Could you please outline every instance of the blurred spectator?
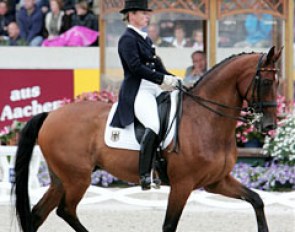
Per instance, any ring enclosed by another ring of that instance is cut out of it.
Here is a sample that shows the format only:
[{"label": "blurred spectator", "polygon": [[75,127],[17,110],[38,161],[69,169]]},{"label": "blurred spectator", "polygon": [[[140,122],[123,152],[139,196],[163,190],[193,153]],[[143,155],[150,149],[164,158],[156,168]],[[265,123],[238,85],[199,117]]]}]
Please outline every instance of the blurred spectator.
[{"label": "blurred spectator", "polygon": [[[7,29],[8,24],[13,21],[15,21],[15,17],[14,15],[9,13],[8,3],[6,1],[2,0],[0,2],[0,37],[6,37],[8,36]],[[2,38],[4,39],[6,38]]]},{"label": "blurred spectator", "polygon": [[35,3],[35,0],[24,0],[24,5],[20,10],[17,15],[17,20],[20,30],[21,37],[26,40],[26,41],[29,45],[30,46],[40,46],[43,40],[43,38],[41,35],[43,30],[44,20],[43,13],[42,15],[41,9],[38,8]]},{"label": "blurred spectator", "polygon": [[0,41],[0,45],[9,46],[27,46],[27,42],[23,39],[20,36],[20,31],[18,26],[16,22],[11,22],[8,26],[8,39],[6,40]]},{"label": "blurred spectator", "polygon": [[92,13],[89,9],[88,2],[85,0],[79,0],[75,5],[76,13],[71,15],[70,26],[68,30],[58,36],[56,36],[53,38],[44,40],[42,46],[98,46],[98,17]]},{"label": "blurred spectator", "polygon": [[38,8],[40,8],[43,14],[45,15],[49,10],[49,0],[36,0],[36,4]]},{"label": "blurred spectator", "polygon": [[183,26],[179,25],[176,25],[175,29],[174,30],[174,38],[172,42],[172,45],[177,48],[188,47],[191,45],[186,39],[185,36],[186,36]]},{"label": "blurred spectator", "polygon": [[98,16],[94,15],[90,9],[89,10],[88,2],[85,0],[79,0],[75,5],[76,13],[73,14],[71,18],[71,27],[76,26],[82,26],[86,27],[95,31],[98,31]]},{"label": "blurred spectator", "polygon": [[86,0],[88,4],[89,9],[92,9],[94,0]]},{"label": "blurred spectator", "polygon": [[51,39],[59,35],[63,32],[70,28],[69,27],[69,26],[65,19],[70,17],[64,15],[66,14],[64,12],[62,9],[62,0],[50,0],[50,12],[47,13],[45,17],[45,34],[48,39]]},{"label": "blurred spectator", "polygon": [[147,33],[148,31],[148,35],[151,39],[152,40],[154,45],[158,47],[172,47],[172,44],[162,39],[159,34],[159,28],[157,24],[153,23],[149,25],[148,28]]},{"label": "blurred spectator", "polygon": [[194,50],[204,51],[204,49],[203,34],[202,30],[194,30],[192,34],[192,46]]},{"label": "blurred spectator", "polygon": [[173,38],[174,28],[174,21],[170,20],[161,20],[159,24],[160,30],[160,37],[165,39],[166,40],[167,38],[167,41],[171,42]]},{"label": "blurred spectator", "polygon": [[[49,0],[35,0],[35,4],[37,7],[38,8],[39,8],[44,15],[49,11]],[[21,3],[20,4],[21,7],[24,6],[25,2],[24,4],[25,0],[15,0]]]},{"label": "blurred spectator", "polygon": [[205,73],[207,69],[206,54],[202,51],[194,51],[191,56],[193,65],[188,67],[186,70],[185,75],[185,77],[183,81],[185,86],[189,87],[193,86],[194,83],[198,81],[199,81],[200,77]]},{"label": "blurred spectator", "polygon": [[239,42],[240,41],[245,40],[245,34],[246,34],[244,26],[245,20],[246,15],[230,15],[232,16],[227,16],[219,21],[218,26],[218,32],[219,30],[218,37],[218,46],[221,47],[234,47],[235,43]]},{"label": "blurred spectator", "polygon": [[[77,0],[64,0],[63,3],[63,8],[64,6],[63,10],[65,11],[66,15],[70,15],[74,13],[75,13],[75,4],[79,1]],[[90,9],[92,9],[93,5],[93,0],[84,0],[86,1],[89,8]]]},{"label": "blurred spectator", "polygon": [[106,28],[106,46],[109,47],[116,47],[118,46],[118,42],[120,37],[123,33],[125,28],[125,24],[124,24],[123,20],[119,19],[114,19],[110,18],[108,21],[108,25]]},{"label": "blurred spectator", "polygon": [[271,46],[272,40],[272,33],[271,35],[272,29],[273,19],[272,15],[268,14],[263,14],[258,16],[253,14],[249,14],[246,18],[244,26],[245,26],[246,32],[247,33],[246,38],[244,41],[239,42],[234,45],[236,47],[267,47]]},{"label": "blurred spectator", "polygon": [[15,18],[17,8],[17,4],[21,1],[19,0],[6,0],[8,5],[8,13],[13,15]]},{"label": "blurred spectator", "polygon": [[64,0],[63,3],[63,9],[66,15],[70,15],[74,13],[75,13],[75,6],[76,0]]}]

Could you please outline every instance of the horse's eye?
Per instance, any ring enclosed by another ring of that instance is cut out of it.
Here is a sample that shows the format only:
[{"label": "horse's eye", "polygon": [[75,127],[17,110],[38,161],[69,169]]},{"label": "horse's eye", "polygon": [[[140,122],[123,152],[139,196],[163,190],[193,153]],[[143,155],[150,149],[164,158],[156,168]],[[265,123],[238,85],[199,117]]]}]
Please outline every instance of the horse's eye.
[{"label": "horse's eye", "polygon": [[273,80],[268,79],[264,79],[262,82],[263,87],[269,87],[273,84]]}]

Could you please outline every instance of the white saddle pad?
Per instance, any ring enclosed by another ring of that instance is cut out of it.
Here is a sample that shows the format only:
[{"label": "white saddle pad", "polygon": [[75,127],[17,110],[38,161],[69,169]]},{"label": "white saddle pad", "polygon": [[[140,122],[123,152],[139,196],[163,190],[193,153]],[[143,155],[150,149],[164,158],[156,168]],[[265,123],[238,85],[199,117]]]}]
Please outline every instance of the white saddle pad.
[{"label": "white saddle pad", "polygon": [[[122,128],[118,128],[110,127],[110,123],[117,107],[117,103],[114,103],[109,113],[104,137],[106,145],[110,147],[115,148],[134,150],[140,150],[140,145],[137,141],[135,135],[134,126],[134,122],[123,129]],[[178,90],[174,90],[170,95],[171,99],[171,108],[169,122],[169,127],[171,124],[176,111],[176,107],[178,95]],[[175,130],[175,122],[173,122],[173,124],[165,140],[161,144],[162,149],[164,149],[171,143]]]}]

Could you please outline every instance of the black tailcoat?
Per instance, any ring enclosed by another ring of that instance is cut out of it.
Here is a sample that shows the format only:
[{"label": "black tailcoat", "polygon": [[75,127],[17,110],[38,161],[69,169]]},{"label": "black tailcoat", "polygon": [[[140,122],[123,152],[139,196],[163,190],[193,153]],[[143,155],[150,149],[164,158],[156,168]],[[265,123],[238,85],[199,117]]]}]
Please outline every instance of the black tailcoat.
[{"label": "black tailcoat", "polygon": [[122,128],[134,122],[134,103],[142,79],[145,79],[157,84],[162,84],[165,74],[171,75],[164,67],[160,59],[156,56],[154,47],[150,38],[148,37],[145,39],[131,28],[127,28],[126,30],[119,40],[118,49],[119,54],[124,71],[124,79],[121,85],[119,94],[118,107],[111,122],[111,126]]}]

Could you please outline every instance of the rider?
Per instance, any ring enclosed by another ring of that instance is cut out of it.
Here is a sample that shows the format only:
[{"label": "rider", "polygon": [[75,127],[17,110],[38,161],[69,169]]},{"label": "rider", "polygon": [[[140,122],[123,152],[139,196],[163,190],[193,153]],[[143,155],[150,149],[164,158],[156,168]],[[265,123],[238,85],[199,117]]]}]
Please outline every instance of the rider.
[{"label": "rider", "polygon": [[148,4],[147,0],[125,0],[125,8],[120,11],[124,16],[124,19],[127,23],[127,29],[121,37],[118,44],[118,51],[124,71],[124,79],[121,86],[119,94],[118,106],[110,126],[122,128],[134,122],[135,117],[145,126],[145,132],[141,141],[140,146],[139,166],[140,184],[143,190],[150,189],[151,183],[151,177],[150,175],[153,155],[158,144],[158,135],[160,127],[157,108],[156,98],[162,91],[159,85],[163,84],[167,86],[177,87],[179,78],[172,75],[168,72],[157,57],[155,51],[155,47],[150,39],[142,29],[148,25],[151,9],[148,9]]}]

